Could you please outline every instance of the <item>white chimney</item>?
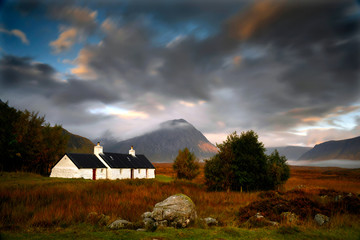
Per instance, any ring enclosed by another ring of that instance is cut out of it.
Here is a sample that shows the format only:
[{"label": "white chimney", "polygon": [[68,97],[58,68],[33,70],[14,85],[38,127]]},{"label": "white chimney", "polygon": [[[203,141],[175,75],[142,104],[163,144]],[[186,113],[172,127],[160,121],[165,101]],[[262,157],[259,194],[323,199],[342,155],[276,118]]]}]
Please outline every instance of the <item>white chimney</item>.
[{"label": "white chimney", "polygon": [[94,145],[94,154],[97,155],[104,153],[103,152],[103,148],[104,147],[100,146],[100,142],[99,141],[95,147]]},{"label": "white chimney", "polygon": [[135,150],[134,150],[132,145],[130,151],[129,149],[129,154],[135,157]]}]

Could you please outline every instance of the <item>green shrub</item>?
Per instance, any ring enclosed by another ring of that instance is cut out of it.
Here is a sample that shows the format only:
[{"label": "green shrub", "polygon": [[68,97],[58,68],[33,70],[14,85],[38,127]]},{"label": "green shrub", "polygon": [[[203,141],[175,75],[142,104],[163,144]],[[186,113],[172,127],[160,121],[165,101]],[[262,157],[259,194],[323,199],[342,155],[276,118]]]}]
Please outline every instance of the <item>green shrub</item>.
[{"label": "green shrub", "polygon": [[229,135],[225,141],[221,144],[216,144],[220,151],[214,157],[207,161],[204,169],[206,184],[209,190],[231,190],[238,191],[247,190],[245,191],[262,190],[275,189],[278,185],[282,184],[290,177],[289,168],[286,162],[286,158],[282,156],[276,151],[269,156],[265,155],[265,149],[263,143],[258,141],[258,136],[253,130],[245,132],[242,132],[240,136],[235,132]]},{"label": "green shrub", "polygon": [[183,150],[179,150],[178,156],[176,158],[173,165],[173,168],[176,173],[178,179],[184,179],[191,180],[195,178],[200,173],[199,169],[200,167],[197,159],[196,158],[195,154],[189,151],[188,148],[184,148]]}]

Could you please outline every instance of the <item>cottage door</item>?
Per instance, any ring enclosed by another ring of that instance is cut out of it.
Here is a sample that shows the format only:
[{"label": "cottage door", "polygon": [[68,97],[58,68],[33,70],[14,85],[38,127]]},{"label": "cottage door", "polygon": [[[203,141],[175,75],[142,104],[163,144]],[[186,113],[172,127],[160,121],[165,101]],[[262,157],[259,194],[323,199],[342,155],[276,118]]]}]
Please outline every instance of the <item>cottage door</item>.
[{"label": "cottage door", "polygon": [[131,179],[134,179],[134,169],[131,169]]},{"label": "cottage door", "polygon": [[93,178],[91,179],[96,180],[96,169],[93,169]]}]

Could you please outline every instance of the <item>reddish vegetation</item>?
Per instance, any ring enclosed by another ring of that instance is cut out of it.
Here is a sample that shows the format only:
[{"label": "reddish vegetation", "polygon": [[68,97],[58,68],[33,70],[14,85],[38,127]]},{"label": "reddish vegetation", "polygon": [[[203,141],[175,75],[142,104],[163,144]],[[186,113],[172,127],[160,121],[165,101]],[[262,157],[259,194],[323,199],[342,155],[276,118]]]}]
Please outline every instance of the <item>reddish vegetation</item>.
[{"label": "reddish vegetation", "polygon": [[274,221],[281,221],[280,213],[285,212],[291,212],[296,214],[302,221],[314,217],[318,212],[328,216],[332,216],[340,213],[343,214],[347,214],[360,215],[360,198],[354,194],[352,194],[330,190],[321,189],[311,193],[299,189],[285,192],[277,192],[271,191],[264,194],[260,194],[259,197],[263,197],[265,199],[258,200],[253,202],[246,207],[240,208],[239,215],[240,222],[246,221],[249,217],[254,216],[258,211],[265,217]]},{"label": "reddish vegetation", "polygon": [[[21,177],[14,173],[6,178],[0,174],[0,180],[4,180],[0,185],[0,227],[13,226],[57,226],[61,224],[72,224],[86,221],[88,214],[94,212],[110,216],[112,220],[119,218],[135,221],[139,221],[143,212],[152,210],[155,203],[163,200],[172,194],[183,193],[189,196],[195,203],[200,217],[214,217],[224,225],[232,225],[243,222],[247,218],[257,212],[261,212],[271,220],[279,220],[278,213],[285,211],[292,211],[299,215],[302,220],[308,218],[318,211],[325,214],[360,214],[360,202],[357,196],[360,192],[360,171],[334,168],[319,168],[291,167],[291,177],[283,187],[281,191],[243,193],[237,192],[208,192],[203,184],[204,180],[203,168],[204,164],[201,164],[201,174],[193,182],[183,181],[174,181],[169,183],[159,182],[155,180],[124,180],[120,181],[98,180],[100,181],[50,179],[37,176],[21,181]],[[175,174],[170,163],[155,163],[156,173],[174,177]],[[335,197],[342,195],[341,201],[335,201]],[[352,192],[352,196],[347,196],[348,192]],[[11,178],[17,179],[12,182]]]},{"label": "reddish vegetation", "polygon": [[[173,178],[177,177],[176,176],[176,174],[174,171],[172,167],[172,163],[153,163],[156,169],[156,174],[169,176]],[[203,184],[204,182],[204,163],[200,163],[200,173],[192,182],[200,184]]]},{"label": "reddish vegetation", "polygon": [[202,151],[206,152],[210,152],[217,153],[218,151],[218,149],[211,144],[210,143],[200,142],[198,145],[198,146]]},{"label": "reddish vegetation", "polygon": [[310,167],[291,166],[291,176],[289,180],[285,183],[285,189],[288,190],[296,188],[299,186],[305,186],[307,189],[312,188],[327,188],[339,191],[349,192],[360,193],[360,169],[350,169],[332,168]]},{"label": "reddish vegetation", "polygon": [[[291,176],[284,186],[283,185],[284,190],[290,190],[295,189],[301,187],[306,187],[306,191],[310,191],[310,189],[315,188],[328,188],[339,191],[349,192],[360,193],[360,169],[351,169],[331,168],[313,167],[291,166]],[[152,163],[156,168],[156,174],[164,175],[172,177],[177,176],[172,168],[172,163]],[[200,174],[193,182],[204,184],[204,163],[200,163]]]}]

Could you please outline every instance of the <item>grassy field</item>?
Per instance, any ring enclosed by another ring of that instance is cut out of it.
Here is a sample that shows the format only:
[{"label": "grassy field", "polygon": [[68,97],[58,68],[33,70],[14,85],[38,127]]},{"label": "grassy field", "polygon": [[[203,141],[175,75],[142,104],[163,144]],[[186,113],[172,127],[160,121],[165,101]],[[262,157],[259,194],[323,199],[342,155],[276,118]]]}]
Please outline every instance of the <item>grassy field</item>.
[{"label": "grassy field", "polygon": [[[336,168],[291,167],[291,177],[279,192],[281,199],[273,198],[274,192],[208,192],[203,184],[203,173],[192,182],[174,180],[175,175],[170,164],[155,164],[157,176],[155,180],[97,180],[48,178],[28,173],[0,173],[0,223],[1,239],[154,239],[289,239],[360,239],[360,204],[357,196],[360,192],[360,169],[351,170]],[[188,229],[159,229],[153,233],[130,230],[109,231],[106,227],[89,221],[87,217],[91,211],[110,216],[110,221],[122,218],[136,223],[141,221],[141,214],[146,211],[152,211],[154,204],[175,193],[184,193],[192,199],[196,205],[199,217],[215,217],[220,223],[220,227],[212,228],[206,228],[201,225],[195,225]],[[294,203],[303,207],[294,209],[302,218],[298,225],[287,225],[282,224],[278,227],[272,228],[250,229],[243,227],[243,223],[250,216],[259,211],[272,220],[278,220],[273,210],[277,200],[281,204],[288,204],[290,208]],[[314,211],[322,211],[331,217],[330,223],[324,226],[317,226],[313,220]],[[338,203],[323,199],[325,194],[332,197],[338,194],[346,195],[351,192],[354,197],[349,200]],[[315,210],[307,209],[308,204],[316,206]]]},{"label": "grassy field", "polygon": [[65,239],[84,239],[93,240],[98,239],[117,240],[121,239],[154,240],[201,239],[214,239],[218,240],[223,239],[229,240],[242,239],[287,239],[291,240],[312,239],[340,239],[359,240],[360,230],[348,227],[329,230],[325,229],[305,229],[300,227],[296,228],[290,228],[282,227],[274,229],[263,228],[259,229],[249,229],[230,227],[216,227],[209,229],[190,228],[186,229],[161,229],[154,232],[141,232],[130,230],[126,230],[110,231],[104,228],[95,227],[87,225],[77,225],[72,227],[52,231],[11,232],[6,232],[1,235],[3,239],[14,239],[18,240],[37,239],[41,240],[46,239],[52,239],[56,240]]}]

